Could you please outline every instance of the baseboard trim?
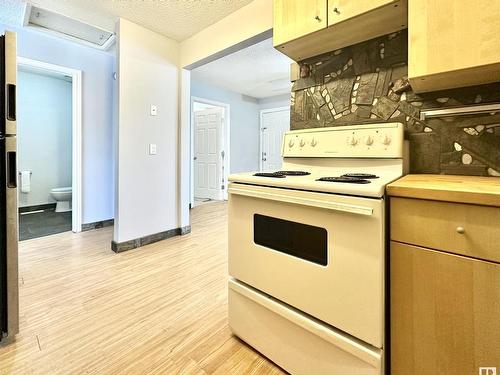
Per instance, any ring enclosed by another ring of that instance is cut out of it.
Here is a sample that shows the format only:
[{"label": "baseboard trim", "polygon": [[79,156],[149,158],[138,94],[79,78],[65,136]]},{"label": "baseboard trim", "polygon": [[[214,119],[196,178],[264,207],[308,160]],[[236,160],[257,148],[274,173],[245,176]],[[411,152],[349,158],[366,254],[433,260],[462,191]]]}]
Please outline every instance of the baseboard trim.
[{"label": "baseboard trim", "polygon": [[19,213],[31,212],[36,211],[52,209],[55,209],[56,205],[56,203],[49,203],[45,204],[41,204],[39,205],[27,206],[19,207]]},{"label": "baseboard trim", "polygon": [[109,219],[107,220],[99,221],[90,223],[86,223],[82,224],[82,232],[112,226],[114,225],[114,219]]},{"label": "baseboard trim", "polygon": [[191,226],[182,227],[169,230],[142,237],[135,239],[119,243],[114,241],[111,242],[111,249],[116,253],[118,253],[144,246],[153,243],[157,242],[179,235],[185,235],[191,232]]},{"label": "baseboard trim", "polygon": [[179,228],[180,230],[180,235],[185,235],[191,233],[191,226],[189,225],[187,226],[186,226]]}]

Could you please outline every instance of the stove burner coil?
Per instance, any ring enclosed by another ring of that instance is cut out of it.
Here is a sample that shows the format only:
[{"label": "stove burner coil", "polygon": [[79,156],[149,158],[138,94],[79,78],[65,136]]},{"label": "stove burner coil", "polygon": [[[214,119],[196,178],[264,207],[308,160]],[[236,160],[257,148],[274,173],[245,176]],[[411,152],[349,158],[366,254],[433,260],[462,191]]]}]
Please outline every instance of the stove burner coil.
[{"label": "stove burner coil", "polygon": [[376,179],[380,177],[373,174],[365,173],[346,173],[348,174],[344,174],[340,177],[348,177],[364,179]]},{"label": "stove burner coil", "polygon": [[316,181],[333,182],[348,183],[363,184],[367,184],[372,182],[370,181],[365,179],[352,177],[342,176],[338,177],[323,177],[316,180]]},{"label": "stove burner coil", "polygon": [[279,171],[274,173],[286,176],[303,176],[310,175],[310,172],[302,171]]},{"label": "stove burner coil", "polygon": [[260,173],[256,173],[252,176],[264,177],[277,178],[284,178],[287,176],[278,173],[276,172],[258,172]]}]

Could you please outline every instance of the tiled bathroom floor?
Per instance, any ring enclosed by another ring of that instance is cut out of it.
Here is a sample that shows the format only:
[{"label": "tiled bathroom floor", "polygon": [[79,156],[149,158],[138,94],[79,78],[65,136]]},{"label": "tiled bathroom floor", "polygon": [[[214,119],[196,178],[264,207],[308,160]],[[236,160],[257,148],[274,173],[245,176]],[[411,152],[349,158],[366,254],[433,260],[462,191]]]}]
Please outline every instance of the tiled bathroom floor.
[{"label": "tiled bathroom floor", "polygon": [[40,212],[19,215],[19,240],[21,241],[46,236],[67,231],[71,231],[72,221],[72,215],[71,211],[67,212],[57,213],[52,209],[48,209]]}]

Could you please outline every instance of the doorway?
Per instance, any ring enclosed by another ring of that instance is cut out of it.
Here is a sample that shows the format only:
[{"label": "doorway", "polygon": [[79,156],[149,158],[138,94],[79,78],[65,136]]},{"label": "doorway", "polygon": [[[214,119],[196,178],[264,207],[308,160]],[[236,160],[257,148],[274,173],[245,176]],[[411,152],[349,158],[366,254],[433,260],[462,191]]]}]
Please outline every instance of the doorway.
[{"label": "doorway", "polygon": [[191,168],[192,172],[191,191],[191,206],[195,206],[214,201],[227,199],[227,179],[229,168],[229,114],[230,108],[228,104],[216,102],[206,99],[192,97],[192,159]]},{"label": "doorway", "polygon": [[79,71],[24,58],[18,58],[18,170],[19,240],[32,239],[71,230],[75,232],[81,232],[81,72]]},{"label": "doorway", "polygon": [[[231,118],[231,125],[226,128],[231,130],[231,146],[224,149],[224,183],[219,187],[227,200],[227,175],[235,173],[254,173],[260,170],[262,160],[261,115],[267,123],[275,110],[290,106],[291,95],[290,68],[291,60],[274,49],[271,37],[227,55],[196,67],[182,79],[189,79],[189,96],[191,100],[191,120],[190,124],[191,140],[190,149],[191,179],[191,208],[195,202],[194,197],[203,195],[194,189],[195,181],[202,172],[194,170],[194,163],[200,160],[194,160],[194,128],[193,101],[227,108],[230,104],[231,115],[226,115],[226,125],[229,125],[227,120]],[[267,152],[279,162],[281,146],[277,145],[275,152]],[[282,126],[288,125],[290,119],[286,119]],[[214,181],[219,178],[215,174]],[[229,149],[231,155],[229,164]],[[226,138],[230,139],[227,132]],[[272,122],[270,129],[274,126]]]},{"label": "doorway", "polygon": [[260,169],[262,171],[276,171],[281,169],[282,163],[282,157],[281,153],[284,133],[290,130],[290,106],[270,109],[262,110],[260,116],[260,128],[261,132],[260,139],[261,150]]}]

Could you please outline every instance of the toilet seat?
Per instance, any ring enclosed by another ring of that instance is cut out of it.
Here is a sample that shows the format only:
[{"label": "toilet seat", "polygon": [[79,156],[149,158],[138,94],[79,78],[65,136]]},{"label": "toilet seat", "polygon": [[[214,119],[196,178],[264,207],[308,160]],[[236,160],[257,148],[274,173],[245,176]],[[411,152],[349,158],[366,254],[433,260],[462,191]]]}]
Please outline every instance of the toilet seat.
[{"label": "toilet seat", "polygon": [[52,192],[59,193],[67,193],[72,192],[72,187],[64,187],[60,188],[55,188],[51,189]]}]

